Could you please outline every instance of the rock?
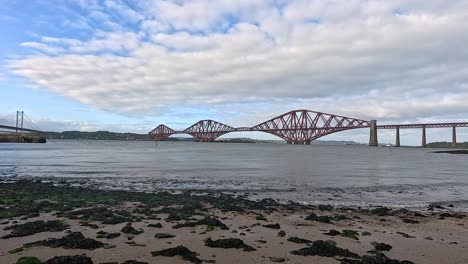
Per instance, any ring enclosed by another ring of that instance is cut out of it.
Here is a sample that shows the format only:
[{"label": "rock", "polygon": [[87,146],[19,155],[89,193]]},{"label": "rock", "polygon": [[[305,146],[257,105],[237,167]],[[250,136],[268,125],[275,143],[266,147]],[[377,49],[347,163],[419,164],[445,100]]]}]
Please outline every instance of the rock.
[{"label": "rock", "polygon": [[181,224],[177,224],[172,227],[174,229],[176,229],[184,227],[194,227],[200,225],[205,225],[215,227],[220,227],[220,229],[227,230],[229,229],[228,226],[223,223],[219,220],[214,218],[209,217],[205,217],[204,219],[194,222],[188,222]]},{"label": "rock", "polygon": [[441,212],[440,217],[448,217],[457,218],[461,219],[465,217],[465,215],[456,213],[442,213]]},{"label": "rock", "polygon": [[58,256],[48,260],[43,263],[45,264],[94,264],[90,257],[89,257],[82,255],[76,255],[74,256]]},{"label": "rock", "polygon": [[415,237],[405,233],[401,232],[395,232],[398,234],[404,237],[405,238],[415,238]]},{"label": "rock", "polygon": [[323,223],[327,223],[329,224],[333,222],[331,221],[338,221],[345,220],[349,219],[349,218],[343,215],[337,214],[338,215],[324,216],[319,216],[314,213],[311,213],[304,219],[310,221],[314,221]]},{"label": "rock", "polygon": [[380,251],[390,251],[392,248],[392,246],[388,244],[376,242],[374,241],[375,242],[370,243],[374,246],[375,250]]},{"label": "rock", "polygon": [[13,254],[18,253],[24,251],[24,248],[22,247],[18,247],[20,248],[16,248],[7,252],[10,254]]},{"label": "rock", "polygon": [[426,240],[433,240],[433,238],[431,237],[425,237]]},{"label": "rock", "polygon": [[329,205],[319,205],[318,208],[319,210],[324,211],[330,211],[334,209],[333,206]]},{"label": "rock", "polygon": [[370,211],[371,213],[372,214],[380,216],[386,216],[391,215],[389,214],[393,211],[389,208],[385,207],[380,207],[376,208]]},{"label": "rock", "polygon": [[340,232],[336,230],[332,229],[330,230],[326,233],[324,233],[325,235],[334,236],[341,235],[341,232]]},{"label": "rock", "polygon": [[359,240],[358,235],[359,237],[359,233],[357,231],[351,230],[342,230],[341,236],[350,238],[355,240]]},{"label": "rock", "polygon": [[426,217],[426,216],[418,212],[414,212],[413,215],[413,216],[418,217]]},{"label": "rock", "polygon": [[265,240],[256,240],[253,242],[263,243],[261,244],[265,244],[268,242]]},{"label": "rock", "polygon": [[180,256],[185,260],[189,261],[196,264],[201,264],[202,260],[197,257],[198,254],[189,250],[189,249],[183,246],[178,246],[174,248],[163,249],[165,250],[155,251],[151,252],[152,256],[165,256],[167,257]]},{"label": "rock", "polygon": [[326,235],[333,236],[341,236],[351,238],[357,240],[359,240],[358,235],[359,237],[359,233],[357,231],[351,230],[342,230],[342,232],[336,231],[338,230],[331,229],[327,233],[323,233]]},{"label": "rock", "polygon": [[110,239],[118,237],[122,234],[119,233],[110,233],[106,235],[106,239]]},{"label": "rock", "polygon": [[284,258],[276,257],[271,257],[269,258],[271,262],[276,262],[278,263],[285,262],[285,259]]},{"label": "rock", "polygon": [[272,206],[276,206],[278,205],[277,201],[271,198],[265,198],[261,200],[257,203],[261,206],[268,207]]},{"label": "rock", "polygon": [[313,256],[332,257],[341,256],[339,257],[361,258],[358,254],[351,252],[349,250],[337,247],[337,246],[322,240],[318,240],[313,242],[311,246],[297,250],[291,251],[291,254],[295,255],[308,256]]},{"label": "rock", "polygon": [[432,203],[433,204],[429,204],[428,206],[428,210],[433,210],[434,208],[437,209],[443,209],[445,208],[440,205]]},{"label": "rock", "polygon": [[165,233],[158,233],[153,237],[160,239],[167,238],[171,238],[176,237],[176,235]]},{"label": "rock", "polygon": [[247,252],[251,251],[255,251],[256,249],[250,246],[245,244],[241,239],[233,238],[223,239],[213,240],[209,238],[205,240],[205,246],[215,248],[231,248],[242,249]]},{"label": "rock", "polygon": [[277,223],[275,224],[267,224],[262,226],[268,228],[273,229],[279,229],[281,228],[279,224]]},{"label": "rock", "polygon": [[144,244],[133,243],[131,244],[130,245],[130,246],[135,247],[146,247],[146,245]]},{"label": "rock", "polygon": [[68,228],[69,226],[58,220],[48,221],[47,222],[40,220],[37,221],[24,223],[25,224],[18,224],[14,225],[4,228],[4,230],[12,230],[10,234],[3,236],[2,239],[6,239],[14,237],[20,237],[32,235],[37,233],[46,232],[53,232],[62,231]]},{"label": "rock", "polygon": [[295,243],[302,244],[310,243],[313,241],[297,237],[289,237],[287,240],[287,241]]},{"label": "rock", "polygon": [[419,221],[407,218],[402,218],[402,221],[405,223],[415,224],[420,223]]},{"label": "rock", "polygon": [[62,247],[66,249],[94,249],[103,247],[105,244],[99,241],[92,239],[84,237],[81,232],[73,232],[61,238],[53,238],[26,244],[25,246],[45,246],[55,248]]},{"label": "rock", "polygon": [[67,217],[71,219],[81,219],[89,221],[98,221],[104,224],[117,224],[125,222],[131,222],[134,220],[128,212],[124,210],[120,210],[112,211],[105,207],[95,207],[91,208],[86,208],[67,212],[62,214],[62,216]]},{"label": "rock", "polygon": [[123,264],[148,264],[148,262],[142,262],[134,260],[128,260],[122,263]]},{"label": "rock", "polygon": [[16,264],[42,264],[42,262],[36,257],[22,257],[17,260]]},{"label": "rock", "polygon": [[148,227],[158,228],[162,228],[162,224],[161,223],[157,223],[155,224],[149,224]]},{"label": "rock", "polygon": [[318,216],[314,213],[312,213],[308,215],[304,220],[313,221],[324,223],[331,223],[331,218],[328,216]]},{"label": "rock", "polygon": [[144,232],[143,230],[138,230],[134,229],[131,225],[128,225],[124,226],[121,230],[121,232],[127,234],[138,235]]},{"label": "rock", "polygon": [[383,253],[378,252],[374,255],[370,255],[372,256],[366,255],[362,256],[359,260],[346,258],[340,260],[342,264],[414,264],[413,262],[405,260],[406,261],[401,261],[393,259],[391,259],[384,255]]},{"label": "rock", "polygon": [[398,210],[397,213],[405,214],[409,213],[409,210],[405,208],[402,208]]},{"label": "rock", "polygon": [[81,226],[90,227],[92,229],[98,229],[99,227],[98,225],[85,222],[86,223],[82,223]]},{"label": "rock", "polygon": [[286,236],[286,232],[283,230],[282,230],[278,232],[278,237],[285,237]]},{"label": "rock", "polygon": [[267,219],[262,215],[260,214],[256,216],[256,220],[259,221],[267,221]]},{"label": "rock", "polygon": [[371,233],[367,231],[363,231],[362,233],[361,231],[361,236],[370,236],[371,234]]}]

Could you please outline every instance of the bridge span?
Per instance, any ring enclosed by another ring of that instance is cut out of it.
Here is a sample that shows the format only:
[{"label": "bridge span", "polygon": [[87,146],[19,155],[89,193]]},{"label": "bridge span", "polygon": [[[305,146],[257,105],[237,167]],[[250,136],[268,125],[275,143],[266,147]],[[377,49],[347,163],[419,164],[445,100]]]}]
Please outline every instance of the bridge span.
[{"label": "bridge span", "polygon": [[[40,131],[37,127],[27,116],[23,111],[17,111],[16,113],[12,113],[8,115],[0,117],[0,122],[4,122],[4,125],[0,124],[0,143],[45,143],[46,139],[43,134],[44,132]],[[8,123],[13,123],[15,120],[16,116],[16,126],[8,125]],[[25,125],[32,127],[33,128],[29,128],[25,127]]]},{"label": "bridge span", "polygon": [[456,127],[468,127],[468,122],[448,123],[407,124],[399,124],[377,125],[377,120],[365,120],[337,115],[301,109],[288,112],[276,117],[251,127],[234,127],[212,120],[202,120],[183,130],[175,130],[163,124],[159,125],[147,134],[157,141],[163,140],[174,134],[189,134],[198,142],[212,142],[222,135],[232,132],[258,131],[268,133],[279,137],[283,139],[289,144],[309,144],[314,140],[324,136],[342,131],[354,129],[366,128],[370,128],[369,146],[378,146],[378,129],[396,129],[396,147],[400,147],[400,129],[407,129],[422,128],[422,147],[426,147],[426,128],[437,128],[452,127],[452,145],[456,146]]}]

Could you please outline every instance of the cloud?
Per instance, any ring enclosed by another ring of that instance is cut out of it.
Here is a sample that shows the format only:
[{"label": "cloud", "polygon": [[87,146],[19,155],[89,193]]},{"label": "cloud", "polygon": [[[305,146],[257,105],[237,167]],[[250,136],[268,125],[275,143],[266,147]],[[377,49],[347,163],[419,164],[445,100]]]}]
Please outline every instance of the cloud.
[{"label": "cloud", "polygon": [[52,131],[56,132],[69,131],[86,131],[90,132],[97,131],[108,131],[125,133],[128,132],[144,134],[148,133],[148,125],[150,125],[145,122],[141,123],[134,122],[116,123],[108,123],[110,122],[103,123],[97,122],[94,120],[84,120],[80,121],[72,120],[60,120],[45,118],[40,118],[32,120],[37,127],[44,131]]},{"label": "cloud", "polygon": [[92,3],[78,2],[90,17],[85,20],[77,17],[77,22],[86,25],[100,21],[92,36],[87,39],[53,38],[44,35],[36,41],[21,43],[23,47],[42,52],[9,61],[10,71],[29,80],[45,89],[79,101],[96,109],[127,115],[160,113],[172,108],[183,106],[213,108],[221,111],[230,108],[239,115],[220,115],[224,119],[240,125],[246,122],[257,123],[266,117],[298,107],[367,119],[398,122],[422,120],[463,119],[468,111],[468,51],[462,43],[468,43],[468,3],[464,1],[366,1],[352,0],[345,3],[333,1],[209,1],[195,1],[145,1],[132,6],[117,2]]}]

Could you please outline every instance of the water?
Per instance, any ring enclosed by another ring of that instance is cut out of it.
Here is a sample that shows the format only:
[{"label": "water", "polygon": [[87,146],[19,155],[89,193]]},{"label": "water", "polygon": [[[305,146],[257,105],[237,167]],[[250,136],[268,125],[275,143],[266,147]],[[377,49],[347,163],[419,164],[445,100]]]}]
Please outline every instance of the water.
[{"label": "water", "polygon": [[358,146],[330,146],[312,145],[208,143],[180,142],[159,142],[157,148],[153,142],[113,141],[50,141],[46,144],[0,144],[0,178],[21,177],[64,178],[96,187],[110,189],[116,188],[149,191],[157,189],[171,189],[180,190],[191,189],[248,192],[256,197],[271,197],[279,199],[311,203],[324,202],[336,205],[381,205],[416,208],[421,207],[433,202],[451,203],[461,210],[468,210],[468,155],[434,154],[431,149],[413,148],[393,148]]}]

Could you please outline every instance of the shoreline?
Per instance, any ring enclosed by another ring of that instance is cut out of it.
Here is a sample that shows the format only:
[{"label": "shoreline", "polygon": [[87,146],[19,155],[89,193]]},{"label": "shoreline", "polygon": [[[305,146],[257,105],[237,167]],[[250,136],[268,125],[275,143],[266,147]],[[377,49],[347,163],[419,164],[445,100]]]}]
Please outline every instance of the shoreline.
[{"label": "shoreline", "polygon": [[[253,201],[242,195],[231,195],[218,192],[203,194],[191,191],[172,193],[166,191],[153,193],[97,190],[79,187],[57,186],[47,183],[20,180],[14,183],[0,183],[0,248],[0,263],[14,263],[23,256],[34,256],[46,263],[67,263],[71,262],[46,261],[58,256],[72,256],[85,254],[94,263],[124,263],[129,260],[140,261],[131,263],[269,263],[275,262],[296,263],[314,262],[319,263],[465,263],[468,259],[468,233],[466,213],[456,213],[449,207],[432,205],[423,212],[403,209],[394,210],[386,207],[378,207],[371,209],[342,207],[338,208],[327,205],[304,205],[292,202],[280,203],[272,199]],[[32,245],[25,245],[39,241],[43,242]],[[163,256],[176,254],[176,257]]]},{"label": "shoreline", "polygon": [[[0,177],[0,184],[5,183],[12,183],[18,181],[39,181],[45,183],[50,183],[60,187],[66,186],[87,188],[98,191],[118,191],[144,193],[169,192],[175,194],[187,192],[202,194],[213,194],[220,193],[229,195],[240,196],[253,201],[257,201],[263,199],[274,199],[280,203],[286,204],[291,202],[298,203],[305,206],[330,205],[336,207],[346,207],[360,209],[367,209],[377,207],[388,207],[395,210],[402,209],[407,209],[412,211],[423,212],[429,207],[440,206],[448,208],[454,212],[468,213],[468,200],[440,200],[424,201],[420,200],[409,203],[405,203],[404,199],[398,200],[372,201],[371,197],[364,198],[360,200],[347,199],[346,194],[353,193],[358,193],[360,190],[353,187],[347,188],[320,188],[315,190],[309,194],[305,193],[303,197],[307,199],[296,199],[300,196],[296,188],[284,189],[263,189],[254,188],[250,189],[190,187],[191,182],[185,183],[185,182],[173,179],[155,180],[152,177],[135,179],[131,177],[92,177],[88,176],[78,177],[59,177],[11,176],[9,177]],[[390,187],[389,194],[394,193],[398,186]],[[380,188],[380,186],[368,186],[367,188]],[[174,185],[169,187],[165,184],[170,182]],[[420,185],[414,185],[415,188]]]}]

